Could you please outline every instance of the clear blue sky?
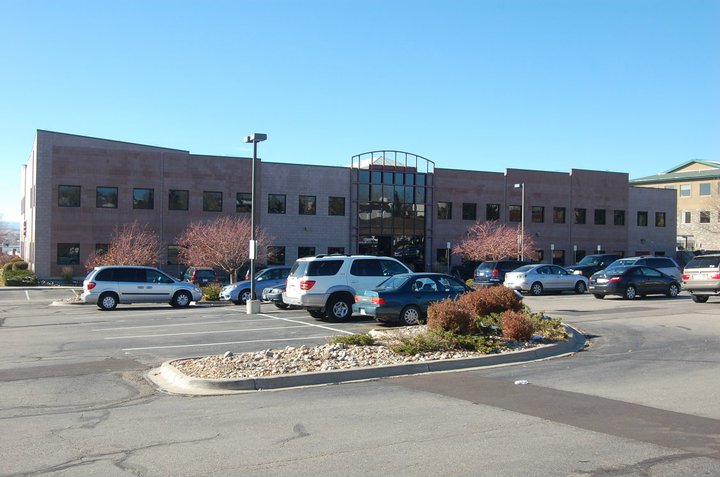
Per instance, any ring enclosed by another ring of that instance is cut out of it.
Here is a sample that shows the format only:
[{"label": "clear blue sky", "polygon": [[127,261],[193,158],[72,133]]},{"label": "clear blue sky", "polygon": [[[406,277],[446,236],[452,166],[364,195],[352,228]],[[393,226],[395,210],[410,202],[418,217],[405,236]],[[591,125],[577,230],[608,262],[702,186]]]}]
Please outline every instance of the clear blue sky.
[{"label": "clear blue sky", "polygon": [[438,167],[495,171],[516,168],[563,171],[578,168],[628,172],[631,178],[655,174],[693,158],[720,161],[720,0],[509,0],[439,1],[347,0],[150,1],[0,0],[0,212],[8,219],[19,219],[20,169],[29,156],[36,128],[181,149],[200,154],[249,156],[252,150],[241,139],[252,131],[268,133],[268,141],[260,145],[260,155],[265,161],[346,165],[354,154],[384,148],[410,151],[435,161]]}]

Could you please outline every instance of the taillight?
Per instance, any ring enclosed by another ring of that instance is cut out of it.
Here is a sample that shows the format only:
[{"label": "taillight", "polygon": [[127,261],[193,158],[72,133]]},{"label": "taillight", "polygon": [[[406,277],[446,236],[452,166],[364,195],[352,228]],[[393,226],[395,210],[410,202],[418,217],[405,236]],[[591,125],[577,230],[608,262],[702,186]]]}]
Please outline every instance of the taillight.
[{"label": "taillight", "polygon": [[385,303],[384,299],[380,297],[372,297],[371,302],[372,304],[377,305],[384,305]]},{"label": "taillight", "polygon": [[496,278],[499,277],[499,270],[497,269],[493,269],[492,274],[492,276]]},{"label": "taillight", "polygon": [[683,274],[681,279],[686,281],[690,279],[690,276],[687,274]]},{"label": "taillight", "polygon": [[191,281],[193,282],[197,280],[196,277],[196,275],[194,271],[191,277]]},{"label": "taillight", "polygon": [[92,290],[96,285],[96,283],[94,282],[91,282],[87,283],[87,288],[88,290]]},{"label": "taillight", "polygon": [[299,288],[306,291],[311,289],[317,281],[313,280],[301,280],[299,284]]},{"label": "taillight", "polygon": [[356,303],[360,301],[360,297],[357,295],[355,295],[354,300]]},{"label": "taillight", "polygon": [[720,273],[716,273],[718,274],[714,274],[710,276],[710,279],[719,280],[720,280]]},{"label": "taillight", "polygon": [[611,278],[607,281],[612,282],[620,282],[622,277],[616,276]]}]

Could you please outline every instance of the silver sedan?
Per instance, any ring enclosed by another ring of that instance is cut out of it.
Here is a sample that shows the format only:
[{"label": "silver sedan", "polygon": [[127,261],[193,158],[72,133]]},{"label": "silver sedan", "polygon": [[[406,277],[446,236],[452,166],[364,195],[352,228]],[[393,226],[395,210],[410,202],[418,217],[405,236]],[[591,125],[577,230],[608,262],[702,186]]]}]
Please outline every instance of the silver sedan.
[{"label": "silver sedan", "polygon": [[586,293],[588,286],[588,279],[582,275],[575,275],[560,266],[547,264],[535,264],[522,266],[506,274],[504,284],[506,287],[524,292],[528,291],[533,295],[539,295],[545,292],[573,291],[579,294]]}]

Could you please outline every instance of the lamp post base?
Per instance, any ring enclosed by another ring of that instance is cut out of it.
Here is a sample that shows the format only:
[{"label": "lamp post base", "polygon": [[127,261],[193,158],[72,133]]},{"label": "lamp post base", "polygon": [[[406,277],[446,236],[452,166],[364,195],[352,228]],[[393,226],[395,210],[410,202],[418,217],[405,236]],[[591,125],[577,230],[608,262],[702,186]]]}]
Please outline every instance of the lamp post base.
[{"label": "lamp post base", "polygon": [[259,300],[248,300],[246,303],[246,313],[249,314],[256,314],[260,313],[261,306],[261,301]]}]

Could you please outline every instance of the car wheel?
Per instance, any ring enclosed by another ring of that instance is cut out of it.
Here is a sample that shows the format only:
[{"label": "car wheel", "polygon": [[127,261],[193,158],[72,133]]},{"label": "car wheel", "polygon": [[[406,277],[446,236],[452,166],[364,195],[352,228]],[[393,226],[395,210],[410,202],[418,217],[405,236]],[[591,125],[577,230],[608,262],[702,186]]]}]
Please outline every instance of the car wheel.
[{"label": "car wheel", "polygon": [[574,289],[575,293],[580,294],[586,293],[587,287],[584,281],[578,281],[575,286]]},{"label": "car wheel", "polygon": [[118,303],[118,296],[114,293],[103,293],[99,298],[97,303],[99,308],[104,311],[109,311],[115,309]]},{"label": "car wheel", "polygon": [[669,285],[668,292],[665,294],[669,297],[676,297],[679,293],[679,287],[676,283],[672,283]]},{"label": "car wheel", "polygon": [[326,313],[319,310],[308,310],[308,314],[309,313],[311,317],[318,319],[325,319],[326,317]]},{"label": "car wheel", "polygon": [[327,308],[327,314],[330,319],[337,321],[345,320],[351,317],[352,311],[352,305],[348,299],[341,296],[337,297],[331,297],[328,303]]},{"label": "car wheel", "polygon": [[284,303],[275,303],[275,306],[279,309],[285,310],[285,309],[289,308],[289,305]]},{"label": "car wheel", "polygon": [[250,289],[245,289],[240,292],[238,296],[238,300],[240,303],[238,304],[244,304],[248,301],[252,299]]},{"label": "car wheel", "polygon": [[692,300],[696,303],[703,303],[707,302],[709,297],[708,296],[704,296],[692,295]]},{"label": "car wheel", "polygon": [[173,297],[171,304],[173,307],[180,308],[184,308],[189,306],[191,301],[192,301],[192,297],[189,292],[185,291],[178,291]]},{"label": "car wheel", "polygon": [[420,310],[417,306],[411,305],[404,308],[401,313],[400,316],[402,323],[409,326],[420,324],[421,314]]},{"label": "car wheel", "polygon": [[538,296],[542,294],[543,290],[543,286],[540,282],[536,282],[531,285],[530,289],[530,293],[535,296]]},{"label": "car wheel", "polygon": [[630,300],[634,300],[637,296],[637,291],[634,286],[628,286],[625,291],[624,294],[624,298]]},{"label": "car wheel", "polygon": [[593,294],[593,296],[597,299],[604,299],[605,295],[601,294]]}]

